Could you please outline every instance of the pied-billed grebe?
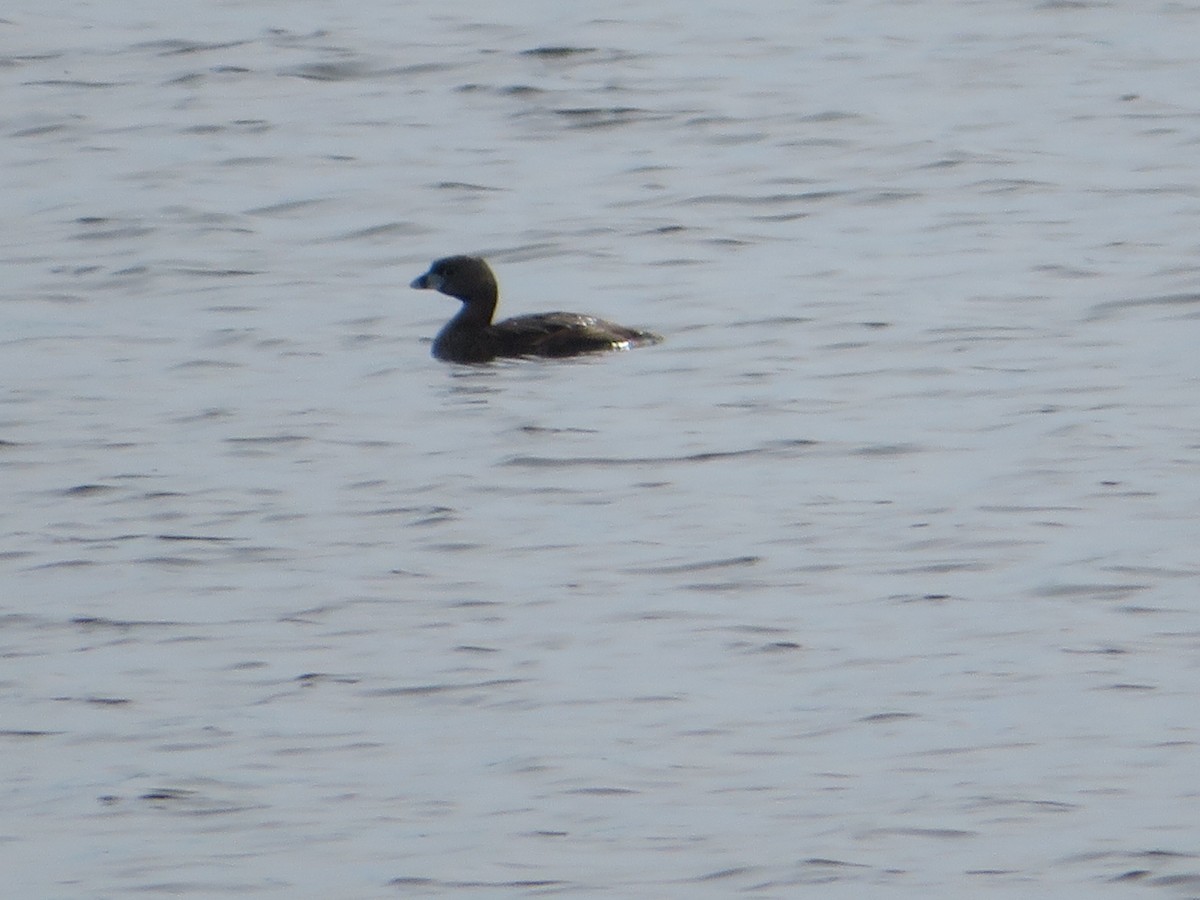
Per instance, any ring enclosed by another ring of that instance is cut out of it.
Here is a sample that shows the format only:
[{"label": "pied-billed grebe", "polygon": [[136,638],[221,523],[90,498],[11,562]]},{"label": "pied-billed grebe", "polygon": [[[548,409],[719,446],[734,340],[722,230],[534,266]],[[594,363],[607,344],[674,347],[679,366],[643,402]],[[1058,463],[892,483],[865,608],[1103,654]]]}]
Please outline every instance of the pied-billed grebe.
[{"label": "pied-billed grebe", "polygon": [[592,316],[562,312],[518,316],[493,324],[492,319],[498,300],[497,282],[489,266],[482,258],[460,255],[434,261],[429,270],[411,283],[411,288],[435,290],[462,301],[461,309],[438,334],[433,344],[432,355],[442,360],[464,363],[486,362],[501,357],[567,357],[596,352],[631,348],[661,342],[658,335],[621,326]]}]

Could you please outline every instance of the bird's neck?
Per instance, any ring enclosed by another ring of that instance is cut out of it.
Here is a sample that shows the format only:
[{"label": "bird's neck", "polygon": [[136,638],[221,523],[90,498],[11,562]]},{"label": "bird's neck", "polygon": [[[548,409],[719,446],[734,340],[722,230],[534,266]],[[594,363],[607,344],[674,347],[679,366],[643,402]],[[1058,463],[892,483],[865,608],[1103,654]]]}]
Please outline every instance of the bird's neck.
[{"label": "bird's neck", "polygon": [[453,318],[450,324],[475,327],[486,327],[491,323],[497,304],[497,294],[494,288],[487,292],[469,300],[463,298],[461,309]]}]

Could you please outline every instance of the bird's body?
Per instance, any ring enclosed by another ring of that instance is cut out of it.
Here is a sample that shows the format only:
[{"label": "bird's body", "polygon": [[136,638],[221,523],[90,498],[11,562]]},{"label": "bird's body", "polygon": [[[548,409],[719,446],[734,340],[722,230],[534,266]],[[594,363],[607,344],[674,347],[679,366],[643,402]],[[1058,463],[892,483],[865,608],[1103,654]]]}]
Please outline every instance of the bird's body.
[{"label": "bird's body", "polygon": [[498,290],[494,276],[486,262],[479,257],[455,256],[434,261],[428,272],[414,280],[411,286],[420,289],[433,289],[462,301],[463,307],[438,334],[433,343],[433,356],[447,361],[467,363],[487,362],[497,358],[528,357],[567,357],[591,353],[631,348],[660,342],[662,338],[653,333],[625,327],[590,315],[556,312],[517,316],[493,324],[492,319],[498,300]]}]

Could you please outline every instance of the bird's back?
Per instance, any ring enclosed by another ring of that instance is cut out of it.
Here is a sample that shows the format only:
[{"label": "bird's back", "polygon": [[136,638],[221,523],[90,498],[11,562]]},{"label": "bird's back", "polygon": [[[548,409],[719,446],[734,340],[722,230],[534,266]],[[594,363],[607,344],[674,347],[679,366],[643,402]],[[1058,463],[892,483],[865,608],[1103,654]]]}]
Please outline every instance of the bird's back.
[{"label": "bird's back", "polygon": [[652,333],[629,328],[589,315],[564,312],[552,312],[512,317],[489,327],[497,346],[497,356],[532,356],[561,357],[608,350],[623,349],[660,342],[662,338]]}]

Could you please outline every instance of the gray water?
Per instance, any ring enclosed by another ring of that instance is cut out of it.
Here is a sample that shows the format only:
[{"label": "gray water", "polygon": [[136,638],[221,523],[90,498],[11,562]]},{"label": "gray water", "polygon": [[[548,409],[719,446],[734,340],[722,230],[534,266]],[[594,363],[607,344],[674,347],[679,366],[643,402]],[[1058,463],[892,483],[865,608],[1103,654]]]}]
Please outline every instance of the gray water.
[{"label": "gray water", "polygon": [[[13,2],[0,11],[0,170],[4,404],[0,410],[1,870],[11,897],[1199,897],[1200,427],[1195,419],[1200,305],[1200,6],[1193,2],[692,2],[558,3]],[[567,308],[664,333],[663,346],[582,360],[453,366],[429,358],[429,343],[455,303],[404,287],[437,255],[483,252],[497,268],[508,314]]]}]

